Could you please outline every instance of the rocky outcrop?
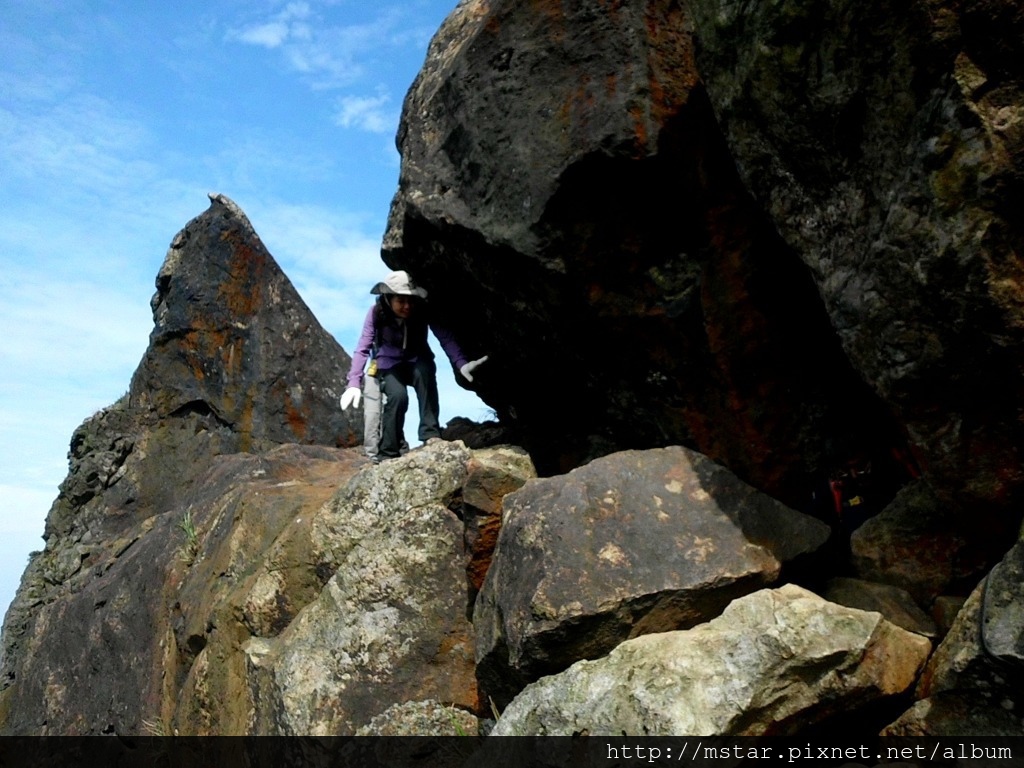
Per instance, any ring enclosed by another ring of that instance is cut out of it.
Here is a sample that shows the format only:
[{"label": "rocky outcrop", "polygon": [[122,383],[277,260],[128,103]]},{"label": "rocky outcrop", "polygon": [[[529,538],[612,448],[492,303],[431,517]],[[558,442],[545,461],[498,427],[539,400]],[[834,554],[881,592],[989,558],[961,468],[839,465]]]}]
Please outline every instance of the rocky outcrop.
[{"label": "rocky outcrop", "polygon": [[266,249],[243,212],[224,195],[211,195],[211,208],[176,235],[156,279],[157,291],[151,302],[155,322],[148,348],[131,382],[129,406],[146,412],[152,421],[192,414],[204,418],[213,432],[223,425],[234,435],[235,443],[223,449],[249,451],[284,443],[304,443],[340,446],[353,445],[361,439],[361,421],[337,408],[338,394],[351,358],[324,331]]},{"label": "rocky outcrop", "polygon": [[173,510],[152,515],[108,542],[97,541],[86,570],[78,573],[72,583],[32,609],[32,621],[12,662],[12,684],[0,696],[0,732],[7,734],[52,735],[101,734],[242,733],[246,716],[245,677],[238,646],[253,632],[278,632],[318,593],[325,577],[308,555],[313,515],[361,461],[355,452],[316,446],[283,446],[261,455],[233,454],[217,458]]},{"label": "rocky outcrop", "polygon": [[[1014,211],[1022,189],[1021,71],[1014,52],[1024,21],[1014,2],[997,0],[965,7],[943,2],[765,4],[756,9],[710,0],[629,0],[598,12],[580,1],[548,7],[479,0],[461,3],[436,36],[426,64],[409,93],[399,137],[404,165],[385,240],[385,260],[414,272],[452,312],[449,323],[475,350],[493,355],[479,389],[505,422],[516,425],[543,475],[617,449],[686,443],[727,466],[747,481],[799,508],[817,474],[856,451],[873,455],[877,467],[897,451],[910,474],[923,469],[937,494],[1002,541],[1015,528],[1024,491],[1021,274],[1022,230]],[[545,383],[550,374],[560,383],[555,397]]]},{"label": "rocky outcrop", "polygon": [[[215,197],[171,244],[153,302],[155,330],[127,396],[85,423],[71,439],[70,471],[47,521],[47,550],[33,559],[5,624],[0,658],[0,733],[458,733],[484,712],[482,693],[509,703],[496,732],[795,734],[836,714],[897,697],[899,707],[921,699],[888,728],[888,733],[1020,733],[1020,551],[1016,539],[1024,498],[1021,9],[1009,0],[749,3],[625,0],[596,4],[462,0],[438,33],[405,105],[398,142],[404,158],[382,251],[392,268],[409,268],[471,357],[490,354],[475,383],[499,423],[449,426],[466,443],[436,444],[380,467],[343,448],[359,440],[359,416],[339,412],[336,401],[349,359],[311,317],[244,217],[229,200]],[[864,611],[837,605],[878,608],[897,623],[938,636],[949,633],[915,685],[929,641]],[[832,597],[835,603],[791,585],[743,595],[789,579]],[[857,723],[876,731],[891,702]],[[808,558],[831,528],[827,557]]]},{"label": "rocky outcrop", "polygon": [[1024,496],[1024,425],[1018,417],[1024,398],[1024,305],[1021,301],[1024,233],[1017,210],[1024,188],[1024,73],[1016,48],[1024,32],[1024,14],[1015,0],[996,0],[967,4],[929,0],[895,4],[886,0],[739,5],[718,0],[690,0],[699,69],[744,184],[812,274],[833,325],[855,367],[901,419],[937,491],[974,506],[974,519],[992,505],[1005,513]]},{"label": "rocky outcrop", "polygon": [[851,710],[910,689],[931,648],[928,640],[887,623],[879,614],[843,608],[792,585],[775,590],[764,590],[733,602],[719,618],[686,631],[648,635],[624,642],[602,660],[581,662],[562,673],[532,684],[505,710],[493,731],[494,735],[722,735],[784,735],[836,712]]},{"label": "rocky outcrop", "polygon": [[226,196],[212,195],[210,209],[189,223],[174,239],[157,279],[157,292],[153,300],[154,326],[149,345],[125,397],[85,422],[71,438],[69,473],[46,520],[46,549],[32,560],[4,624],[0,688],[15,679],[35,636],[43,632],[41,607],[84,589],[122,545],[139,535],[139,527],[174,509],[183,514],[180,502],[211,469],[215,456],[241,451],[262,451],[281,443],[347,446],[361,440],[361,420],[342,414],[336,405],[350,357],[319,324],[261,242],[245,215]]},{"label": "rocky outcrop", "polygon": [[460,3],[433,40],[427,61],[407,97],[398,139],[404,162],[383,248],[387,263],[413,271],[471,351],[492,356],[477,381],[481,394],[532,455],[542,474],[561,472],[614,450],[688,444],[731,468],[737,475],[797,507],[804,501],[814,474],[826,469],[828,451],[843,452],[859,441],[886,454],[893,424],[848,365],[807,270],[747,195],[719,133],[693,57],[685,10],[677,3],[630,0],[598,11],[588,2],[543,6],[474,0]]},{"label": "rocky outcrop", "polygon": [[621,452],[595,461],[564,476],[534,481],[507,497],[495,559],[475,610],[477,673],[484,691],[501,709],[529,682],[560,671],[577,661],[604,656],[624,640],[638,635],[688,628],[716,617],[733,600],[775,582],[784,564],[823,547],[831,532],[826,525],[793,511],[738,480],[732,473],[697,453],[678,447],[642,452]]},{"label": "rocky outcrop", "polygon": [[253,705],[251,731],[263,734],[296,735],[350,735],[383,713],[389,704],[426,700],[447,702],[463,710],[479,710],[474,674],[472,628],[465,615],[466,575],[462,544],[463,527],[453,508],[465,483],[470,453],[459,442],[427,447],[357,475],[319,512],[314,522],[314,555],[335,573],[319,596],[278,638],[255,638],[245,645]]},{"label": "rocky outcrop", "polygon": [[953,627],[928,663],[917,690],[920,701],[886,730],[887,735],[921,736],[975,734],[1020,736],[1024,727],[1021,717],[1021,683],[1024,677],[1024,542],[1019,542],[975,590],[959,613]]}]

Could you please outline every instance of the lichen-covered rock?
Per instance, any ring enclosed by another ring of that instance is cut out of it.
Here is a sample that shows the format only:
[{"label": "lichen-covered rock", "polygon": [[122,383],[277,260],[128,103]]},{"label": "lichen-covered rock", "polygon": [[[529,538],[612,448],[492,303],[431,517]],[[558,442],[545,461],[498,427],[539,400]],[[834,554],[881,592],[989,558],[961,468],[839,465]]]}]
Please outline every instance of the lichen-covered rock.
[{"label": "lichen-covered rock", "polygon": [[466,477],[470,452],[460,443],[439,442],[360,472],[317,514],[313,535],[318,559],[330,564],[334,572],[322,593],[277,638],[252,641],[247,647],[254,732],[272,735],[352,735],[395,703],[425,700],[445,701],[467,710],[478,710],[471,626],[465,615],[466,583],[462,523],[448,506],[456,504]]},{"label": "lichen-covered rock", "polygon": [[931,648],[928,640],[887,623],[880,615],[839,606],[789,584],[777,590],[763,590],[733,602],[719,618],[686,631],[652,634],[626,641],[605,658],[580,662],[558,675],[547,677],[527,687],[503,712],[492,735],[570,735],[583,732],[593,735],[782,735],[838,712],[847,711],[911,688]]},{"label": "lichen-covered rock", "polygon": [[[478,735],[479,719],[469,712],[435,701],[402,702],[391,707],[357,730],[355,736],[418,736],[457,737]],[[416,748],[422,749],[422,744],[414,744]]]},{"label": "lichen-covered rock", "polygon": [[794,511],[743,483],[726,469],[687,448],[672,448],[614,453],[563,476],[531,481],[505,499],[504,519],[495,556],[475,611],[477,674],[484,692],[502,707],[528,682],[564,669],[576,661],[605,655],[623,640],[643,634],[687,628],[716,616],[731,600],[774,583],[783,564],[817,551],[830,536],[827,525]]}]

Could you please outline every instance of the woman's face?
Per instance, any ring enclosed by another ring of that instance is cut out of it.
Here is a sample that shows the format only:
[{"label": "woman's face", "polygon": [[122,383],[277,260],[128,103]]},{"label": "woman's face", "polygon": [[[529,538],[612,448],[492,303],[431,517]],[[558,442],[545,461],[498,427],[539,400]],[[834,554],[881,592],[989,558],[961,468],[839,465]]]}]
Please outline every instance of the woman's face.
[{"label": "woman's face", "polygon": [[411,314],[414,306],[413,297],[402,295],[394,295],[390,297],[390,305],[392,310],[397,317],[403,319],[407,319]]}]

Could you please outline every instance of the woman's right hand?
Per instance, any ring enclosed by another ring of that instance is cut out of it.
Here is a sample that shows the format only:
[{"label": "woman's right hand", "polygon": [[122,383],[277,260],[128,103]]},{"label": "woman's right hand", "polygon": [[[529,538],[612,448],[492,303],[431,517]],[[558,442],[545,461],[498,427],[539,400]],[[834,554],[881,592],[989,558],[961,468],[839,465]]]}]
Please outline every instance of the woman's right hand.
[{"label": "woman's right hand", "polygon": [[357,387],[348,387],[340,398],[340,405],[343,412],[350,406],[357,408],[359,407],[361,396],[361,390]]}]

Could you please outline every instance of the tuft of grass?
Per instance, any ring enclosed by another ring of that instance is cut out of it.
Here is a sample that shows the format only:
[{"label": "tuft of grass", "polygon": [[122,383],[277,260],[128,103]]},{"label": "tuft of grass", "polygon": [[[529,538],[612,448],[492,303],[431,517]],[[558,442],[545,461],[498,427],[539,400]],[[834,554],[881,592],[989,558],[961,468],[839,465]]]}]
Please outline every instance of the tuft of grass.
[{"label": "tuft of grass", "polygon": [[142,719],[142,729],[144,734],[148,736],[163,737],[169,735],[163,721],[148,719]]},{"label": "tuft of grass", "polygon": [[190,508],[184,514],[182,518],[178,523],[178,528],[183,532],[185,539],[181,553],[181,560],[187,565],[192,565],[198,557],[199,551],[198,534],[192,516],[192,512]]},{"label": "tuft of grass", "polygon": [[445,709],[447,714],[455,731],[457,736],[464,737],[468,735],[457,720],[454,704]]}]

